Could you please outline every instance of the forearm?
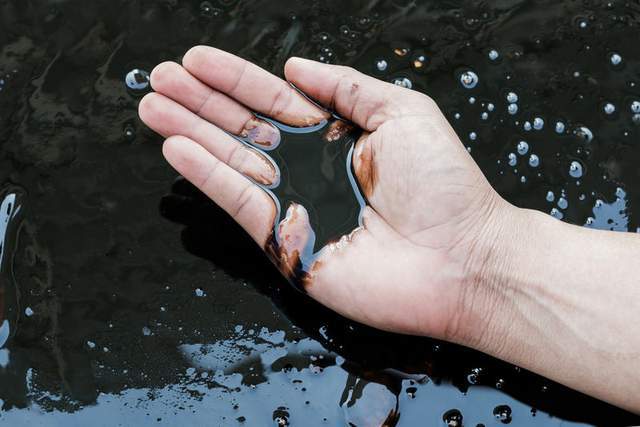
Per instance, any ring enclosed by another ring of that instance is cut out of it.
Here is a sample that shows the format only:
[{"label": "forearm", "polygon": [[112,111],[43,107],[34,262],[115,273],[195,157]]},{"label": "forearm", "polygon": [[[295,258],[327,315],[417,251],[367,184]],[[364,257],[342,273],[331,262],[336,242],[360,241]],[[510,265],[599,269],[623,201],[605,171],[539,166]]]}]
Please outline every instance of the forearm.
[{"label": "forearm", "polygon": [[583,392],[636,412],[640,412],[640,289],[640,235],[633,233],[618,233],[593,230],[565,224],[546,215],[532,211],[516,210],[513,216],[513,228],[498,239],[500,250],[494,250],[482,284],[491,288],[497,305],[491,319],[483,350],[510,362]]}]

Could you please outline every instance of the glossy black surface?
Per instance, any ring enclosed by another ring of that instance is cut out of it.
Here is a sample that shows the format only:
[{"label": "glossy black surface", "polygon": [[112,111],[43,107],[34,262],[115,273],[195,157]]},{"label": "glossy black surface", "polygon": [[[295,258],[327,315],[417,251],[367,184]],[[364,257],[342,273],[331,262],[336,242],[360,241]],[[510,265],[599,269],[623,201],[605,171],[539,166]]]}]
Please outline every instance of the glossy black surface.
[{"label": "glossy black surface", "polygon": [[[565,221],[621,231],[637,231],[640,196],[640,130],[630,105],[640,98],[640,59],[637,48],[640,5],[637,1],[353,1],[55,1],[0,0],[0,168],[3,232],[1,283],[5,322],[0,322],[0,425],[272,425],[286,418],[291,425],[373,425],[399,411],[398,425],[441,425],[458,410],[466,425],[501,426],[507,404],[512,425],[638,425],[637,417],[475,352],[431,340],[385,334],[339,318],[291,289],[254,245],[230,219],[189,184],[178,179],[161,157],[158,137],[140,125],[136,110],[138,96],[126,90],[125,77],[132,69],[150,70],[158,61],[177,59],[193,44],[204,43],[232,51],[280,75],[287,56],[296,55],[350,65],[380,78],[411,85],[435,98],[493,185],[512,203],[562,215]],[[478,86],[466,90],[459,79],[469,69],[479,76]],[[518,93],[518,114],[509,115],[507,93]],[[570,164],[578,160],[584,172],[579,180],[571,176]],[[542,130],[524,130],[525,121],[545,120]],[[529,143],[526,155],[515,153],[522,139]],[[607,102],[617,107],[613,115],[603,112]],[[565,123],[565,132],[555,133],[557,120]],[[617,66],[610,61],[615,52],[623,59]],[[509,153],[517,154],[515,167],[509,165]],[[532,152],[540,159],[536,167],[529,162]],[[589,141],[581,127],[590,129],[594,137]],[[383,58],[388,65],[382,72],[377,65]],[[493,48],[500,57],[490,59]]]}]

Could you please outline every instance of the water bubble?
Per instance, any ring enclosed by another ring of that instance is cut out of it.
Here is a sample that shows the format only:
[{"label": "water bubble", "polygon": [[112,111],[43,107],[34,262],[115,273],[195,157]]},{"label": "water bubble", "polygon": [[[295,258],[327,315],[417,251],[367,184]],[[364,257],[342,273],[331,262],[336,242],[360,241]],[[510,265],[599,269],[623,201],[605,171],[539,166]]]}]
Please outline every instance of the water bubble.
[{"label": "water bubble", "polygon": [[395,85],[410,89],[412,88],[412,84],[411,80],[406,77],[399,77],[395,79],[394,78],[393,82]]},{"label": "water bubble", "polygon": [[467,380],[470,384],[474,385],[478,383],[481,375],[483,374],[482,368],[473,368],[469,374],[467,376]]},{"label": "water bubble", "polygon": [[517,150],[518,154],[523,155],[527,154],[529,147],[528,143],[525,141],[520,141],[517,146]]},{"label": "water bubble", "polygon": [[476,100],[476,98],[474,97],[470,97],[468,101],[471,105],[475,104]]},{"label": "water bubble", "polygon": [[509,424],[512,420],[512,416],[511,418],[512,411],[510,407],[506,405],[499,405],[494,408],[493,413],[496,418],[497,419],[501,422],[505,424]]},{"label": "water bubble", "polygon": [[630,108],[633,113],[640,113],[640,101],[633,101]]},{"label": "water bubble", "polygon": [[490,112],[493,112],[495,108],[495,105],[493,103],[489,103],[487,106],[487,110]]},{"label": "water bubble", "polygon": [[409,398],[414,399],[416,396],[417,388],[415,387],[408,387],[406,390],[406,392]]},{"label": "water bubble", "polygon": [[587,142],[591,142],[592,141],[594,136],[592,132],[589,128],[582,126],[575,130],[575,135],[582,139],[583,139]]},{"label": "water bubble", "polygon": [[125,139],[130,140],[128,141],[135,139],[135,128],[130,124],[126,124],[123,130],[123,132]]},{"label": "water bubble", "polygon": [[205,292],[200,288],[196,288],[195,293],[195,294],[197,297],[201,297],[205,296]]},{"label": "water bubble", "polygon": [[26,307],[24,312],[27,317],[30,317],[34,315],[34,311],[29,307]]},{"label": "water bubble", "polygon": [[609,115],[613,114],[616,110],[616,107],[611,103],[606,103],[603,108],[605,114]]},{"label": "water bubble", "polygon": [[551,209],[550,216],[559,220],[563,219],[563,214],[555,207]]},{"label": "water bubble", "polygon": [[509,92],[506,98],[508,102],[512,104],[518,102],[519,98],[517,94],[513,92]]},{"label": "water bubble", "polygon": [[546,196],[546,200],[549,202],[553,202],[555,200],[555,196],[553,192],[549,190]]},{"label": "water bubble", "polygon": [[493,49],[489,51],[488,56],[490,60],[494,61],[498,59],[499,57],[499,53],[497,50]]},{"label": "water bubble", "polygon": [[381,72],[385,71],[388,67],[388,64],[386,60],[382,59],[381,59],[376,62],[376,66],[377,70]]},{"label": "water bubble", "polygon": [[91,341],[87,341],[86,343],[89,348],[91,349],[95,349],[96,345],[95,343]]},{"label": "water bubble", "polygon": [[542,118],[538,117],[536,117],[535,119],[534,117],[533,128],[537,130],[541,130],[544,126],[544,121]]},{"label": "water bubble", "polygon": [[394,53],[398,56],[402,57],[407,55],[409,51],[409,49],[407,48],[396,48],[395,50],[394,48]]},{"label": "water bubble", "polygon": [[521,175],[520,182],[524,184],[525,183],[527,182],[527,178],[523,175],[522,177]]},{"label": "water bubble", "polygon": [[483,112],[481,115],[481,119],[484,120],[488,120],[489,116],[487,112]]},{"label": "water bubble", "polygon": [[288,408],[284,407],[278,407],[273,413],[273,420],[276,426],[281,427],[289,426],[289,416]]},{"label": "water bubble", "polygon": [[461,114],[459,113],[455,113],[454,117],[457,121],[458,120],[461,118]]},{"label": "water bubble", "polygon": [[200,5],[200,15],[205,18],[211,18],[218,15],[220,12],[220,10],[213,7],[213,5],[208,1],[203,1]]},{"label": "water bubble", "polygon": [[417,55],[413,60],[413,66],[415,69],[419,69],[423,68],[427,60],[426,56],[424,55]]},{"label": "water bubble", "polygon": [[531,154],[530,158],[529,159],[529,164],[530,166],[535,168],[539,166],[540,162],[539,157],[535,154]]},{"label": "water bubble", "polygon": [[508,109],[509,114],[514,115],[518,112],[518,105],[514,103],[513,104],[509,104]]},{"label": "water bubble", "polygon": [[634,114],[632,118],[632,121],[636,124],[640,124],[640,114]]},{"label": "water bubble", "polygon": [[565,210],[568,208],[568,202],[564,197],[560,197],[558,200],[557,205],[560,209]]},{"label": "water bubble", "polygon": [[461,412],[457,409],[451,409],[443,414],[443,420],[447,427],[463,427],[463,417]]},{"label": "water bubble", "polygon": [[513,167],[516,166],[517,162],[517,157],[515,153],[509,153],[508,158],[508,164]]},{"label": "water bubble", "polygon": [[143,70],[137,69],[132,69],[125,77],[125,82],[128,89],[132,94],[138,95],[145,92],[150,87],[150,82],[149,73]]},{"label": "water bubble", "polygon": [[530,131],[532,128],[532,124],[528,121],[526,121],[523,126],[524,130],[526,131]]},{"label": "water bubble", "polygon": [[620,54],[616,53],[612,53],[610,57],[610,61],[612,65],[617,66],[621,64],[623,60]]},{"label": "water bubble", "polygon": [[152,333],[150,329],[146,326],[145,325],[142,329],[142,332],[143,336],[150,336]]},{"label": "water bubble", "polygon": [[475,141],[477,139],[477,135],[476,132],[471,132],[469,135],[470,140]]},{"label": "water bubble", "polygon": [[556,133],[561,134],[565,132],[566,127],[564,123],[560,121],[559,120],[556,124],[555,129]]},{"label": "water bubble", "polygon": [[476,87],[479,81],[479,76],[478,78],[477,74],[472,71],[465,71],[460,77],[460,81],[463,86],[467,89],[472,89]]},{"label": "water bubble", "polygon": [[582,177],[583,173],[583,168],[581,163],[577,161],[572,161],[569,168],[569,172],[570,176],[577,179]]},{"label": "water bubble", "polygon": [[504,389],[505,385],[505,381],[502,379],[498,379],[496,382],[496,388],[501,390]]}]

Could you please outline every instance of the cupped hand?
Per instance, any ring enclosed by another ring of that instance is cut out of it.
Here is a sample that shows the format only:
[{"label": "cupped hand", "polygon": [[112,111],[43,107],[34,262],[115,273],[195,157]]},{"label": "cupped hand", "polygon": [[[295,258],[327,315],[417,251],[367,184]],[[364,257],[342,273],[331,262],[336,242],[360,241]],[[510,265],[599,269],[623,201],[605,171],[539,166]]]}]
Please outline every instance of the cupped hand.
[{"label": "cupped hand", "polygon": [[306,291],[316,300],[345,316],[384,330],[432,336],[479,347],[493,308],[492,292],[477,280],[487,262],[493,262],[492,246],[501,226],[496,218],[512,208],[494,192],[434,102],[426,95],[377,80],[347,67],[324,64],[292,57],[284,67],[287,82],[240,58],[212,47],[198,46],[187,51],[180,65],[169,61],[156,66],[150,77],[155,92],[143,97],[138,114],[147,125],[166,138],[162,152],[173,167],[231,215],[263,249],[274,228],[276,209],[273,201],[255,182],[267,184],[275,179],[273,169],[260,154],[230,136],[227,132],[247,138],[258,145],[268,145],[278,139],[277,131],[254,115],[253,111],[293,126],[314,125],[330,115],[312,103],[291,87],[290,82],[314,100],[365,129],[363,136],[356,144],[352,167],[369,204],[362,216],[363,227],[346,238],[346,244],[334,245],[323,251],[308,276]]}]

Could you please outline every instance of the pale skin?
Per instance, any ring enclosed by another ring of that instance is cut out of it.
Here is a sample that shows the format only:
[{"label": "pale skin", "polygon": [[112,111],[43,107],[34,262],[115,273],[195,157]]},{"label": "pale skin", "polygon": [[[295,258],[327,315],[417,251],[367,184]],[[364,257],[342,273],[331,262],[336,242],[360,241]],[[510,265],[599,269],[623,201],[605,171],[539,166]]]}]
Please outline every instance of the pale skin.
[{"label": "pale skin", "polygon": [[[347,67],[328,65],[293,57],[285,65],[285,78],[316,101],[365,129],[365,136],[357,142],[353,168],[370,204],[363,213],[363,228],[350,237],[347,243],[324,251],[307,281],[306,291],[316,300],[346,317],[385,330],[401,333],[430,336],[472,347],[634,412],[640,410],[640,234],[597,231],[565,224],[540,213],[512,206],[493,190],[434,102],[425,95],[374,79]],[[269,143],[275,136],[252,115],[255,111],[291,125],[302,126],[319,122],[329,115],[300,95],[285,81],[240,58],[210,47],[198,46],[187,51],[181,64],[166,62],[156,66],[151,75],[152,92],[140,101],[139,112],[143,122],[165,138],[163,154],[172,166],[230,214],[263,249],[273,229],[275,210],[272,199],[257,185],[274,179],[273,172],[261,157],[222,131],[253,137],[260,143]],[[304,242],[306,227],[294,226],[287,231]]]}]

